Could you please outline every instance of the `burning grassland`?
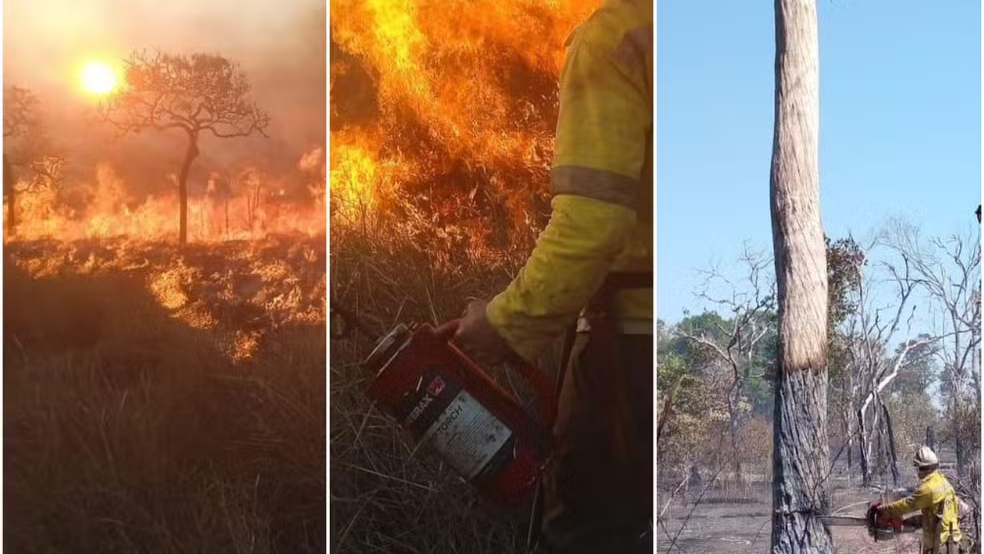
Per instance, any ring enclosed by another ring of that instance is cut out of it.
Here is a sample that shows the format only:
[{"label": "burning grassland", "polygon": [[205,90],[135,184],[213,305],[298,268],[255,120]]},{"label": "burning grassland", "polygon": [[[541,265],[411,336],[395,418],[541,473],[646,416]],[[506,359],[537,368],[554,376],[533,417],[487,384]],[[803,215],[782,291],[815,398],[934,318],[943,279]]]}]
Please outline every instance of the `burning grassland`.
[{"label": "burning grassland", "polygon": [[[7,245],[7,257],[31,278],[39,281],[87,276],[93,278],[125,278],[143,286],[147,292],[171,317],[192,328],[211,332],[222,338],[235,360],[248,360],[251,346],[283,326],[296,324],[323,325],[325,321],[325,302],[326,286],[324,237],[309,239],[299,235],[286,235],[255,241],[236,241],[193,246],[180,250],[168,243],[133,241],[128,239],[79,241],[70,243],[50,241],[16,242]],[[11,309],[6,324],[16,329],[18,318],[31,317],[33,312],[25,306],[23,310]]]},{"label": "burning grassland", "polygon": [[115,0],[93,0],[80,13],[75,3],[56,1],[41,9],[33,2],[10,2],[18,23],[4,27],[8,49],[4,59],[4,361],[4,503],[4,548],[14,552],[145,552],[151,554],[196,552],[325,553],[326,256],[327,169],[325,3],[172,2],[133,10]]},{"label": "burning grassland", "polygon": [[41,240],[7,242],[4,251],[4,426],[5,448],[4,502],[15,507],[5,519],[5,546],[13,551],[146,552],[324,552],[325,525],[325,263],[324,236],[270,235],[262,240],[191,244],[181,250],[171,242],[128,239],[72,241]]},{"label": "burning grassland", "polygon": [[[70,179],[62,172],[41,176],[23,171],[5,195],[5,241],[51,239],[66,241],[121,238],[160,240],[178,236],[180,207],[174,176],[169,174],[154,188],[155,193],[137,193],[135,183],[126,181],[109,163],[98,163],[91,173],[79,171]],[[196,242],[262,239],[268,235],[295,233],[311,237],[325,234],[326,219],[326,161],[323,148],[316,147],[302,156],[293,171],[277,175],[254,166],[218,171],[200,172],[190,185],[187,214],[189,241]],[[15,209],[16,228],[11,229],[10,209]]]},{"label": "burning grassland", "polygon": [[[330,363],[332,551],[344,553],[385,552],[477,553],[522,551],[529,511],[500,513],[487,506],[443,464],[409,442],[404,434],[369,404],[364,395],[366,380],[358,365],[373,347],[373,340],[399,322],[442,322],[459,316],[469,297],[488,298],[503,288],[527,256],[550,211],[548,186],[564,41],[573,28],[599,2],[577,0],[542,2],[513,1],[423,2],[414,0],[332,1],[330,13],[330,160],[331,300],[354,314],[368,334],[332,342]],[[506,372],[496,375],[508,390],[520,384]],[[546,352],[542,366],[551,369],[552,355]]]},{"label": "burning grassland", "polygon": [[519,242],[527,247],[547,214],[547,182],[557,110],[557,86],[566,35],[598,2],[575,0],[556,2],[497,1],[432,3],[407,0],[379,0],[360,2],[332,1],[330,46],[331,164],[332,225],[351,222],[384,228],[414,209],[425,213],[432,227],[461,228],[469,236],[468,245],[500,247]]}]

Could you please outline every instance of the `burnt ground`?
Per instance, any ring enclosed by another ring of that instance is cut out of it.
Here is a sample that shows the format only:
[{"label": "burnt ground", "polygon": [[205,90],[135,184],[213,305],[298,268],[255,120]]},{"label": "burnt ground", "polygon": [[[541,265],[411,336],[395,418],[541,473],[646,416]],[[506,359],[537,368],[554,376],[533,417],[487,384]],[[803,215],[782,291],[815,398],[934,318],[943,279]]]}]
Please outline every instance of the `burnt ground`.
[{"label": "burnt ground", "polygon": [[[769,552],[771,535],[771,487],[767,484],[758,484],[740,496],[709,490],[697,504],[691,497],[686,500],[675,498],[661,518],[657,530],[657,552],[687,554],[748,554]],[[918,552],[918,535],[907,534],[892,541],[874,543],[860,527],[831,527],[836,552],[864,554]],[[878,491],[862,489],[858,486],[849,486],[846,482],[834,486],[831,492],[834,510],[860,502],[862,504],[842,510],[838,515],[864,515],[867,503],[878,500]],[[656,500],[661,511],[670,494],[661,494]]]},{"label": "burnt ground", "polygon": [[[657,498],[657,554],[752,554],[769,552],[771,537],[771,484],[762,477],[751,476],[752,483],[742,487],[726,486],[691,487],[685,495],[682,488],[674,495],[675,486],[661,483]],[[830,528],[836,553],[857,554],[919,553],[920,533],[906,534],[889,541],[873,542],[863,527],[834,526]],[[890,479],[884,481],[878,480],[874,487],[862,488],[857,477],[849,481],[844,470],[837,468],[831,479],[830,488],[832,511],[838,515],[864,515],[868,504],[879,500],[882,486],[891,488]],[[902,468],[903,476],[902,487],[915,485],[915,477],[909,468]],[[950,471],[944,461],[944,471],[949,477]],[[965,522],[962,527],[966,534],[970,530]]]}]

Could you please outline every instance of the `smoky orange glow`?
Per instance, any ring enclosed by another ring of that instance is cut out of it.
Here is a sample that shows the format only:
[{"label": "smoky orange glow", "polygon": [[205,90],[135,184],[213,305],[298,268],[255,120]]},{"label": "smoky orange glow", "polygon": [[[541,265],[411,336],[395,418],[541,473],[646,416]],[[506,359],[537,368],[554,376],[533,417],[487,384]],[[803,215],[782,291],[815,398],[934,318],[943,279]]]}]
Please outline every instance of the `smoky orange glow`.
[{"label": "smoky orange glow", "polygon": [[15,552],[226,551],[243,543],[256,552],[327,552],[325,467],[327,444],[327,182],[328,172],[326,6],[324,0],[166,0],[8,0],[3,3],[3,299],[3,411],[5,444],[17,445],[4,451],[4,502],[20,508],[5,515],[3,546]]},{"label": "smoky orange glow", "polygon": [[[50,0],[42,5],[24,0],[4,3],[5,16],[19,24],[5,26],[4,86],[26,88],[36,101],[33,113],[38,128],[17,136],[5,136],[4,151],[12,165],[16,216],[15,235],[4,224],[4,241],[47,239],[70,241],[89,238],[125,237],[137,240],[157,240],[178,236],[178,178],[186,145],[181,130],[149,127],[121,137],[118,129],[99,120],[96,106],[125,88],[125,59],[135,50],[174,54],[215,53],[237,63],[250,83],[249,99],[271,115],[266,138],[258,135],[228,139],[203,136],[188,175],[188,240],[203,242],[256,239],[278,234],[322,235],[326,230],[327,140],[324,122],[326,87],[324,3],[308,0],[274,8],[268,2],[220,0],[203,5],[187,0],[140,8],[110,0],[94,0],[82,6],[69,0]],[[281,37],[274,41],[255,41],[260,33]],[[10,221],[9,195],[5,193],[4,218]],[[72,12],[73,18],[51,15]]]}]

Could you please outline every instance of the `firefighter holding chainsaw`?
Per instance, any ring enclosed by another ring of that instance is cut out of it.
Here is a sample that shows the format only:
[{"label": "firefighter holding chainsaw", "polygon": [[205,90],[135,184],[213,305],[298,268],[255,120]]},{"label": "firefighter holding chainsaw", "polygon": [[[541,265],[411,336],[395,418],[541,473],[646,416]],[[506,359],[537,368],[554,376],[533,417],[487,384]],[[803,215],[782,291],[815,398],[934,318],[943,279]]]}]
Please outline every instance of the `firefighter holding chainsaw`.
[{"label": "firefighter holding chainsaw", "polygon": [[952,486],[939,469],[938,457],[929,446],[922,446],[916,452],[913,463],[917,470],[920,484],[905,497],[895,502],[884,504],[875,504],[872,508],[876,515],[891,518],[900,518],[917,510],[921,511],[920,525],[923,531],[922,542],[922,550],[924,554],[962,554],[966,551],[961,540],[962,536],[958,520],[958,509],[959,501]]},{"label": "firefighter holding chainsaw", "polygon": [[494,364],[515,355],[531,361],[567,330],[553,456],[542,486],[545,493],[540,548],[550,554],[652,552],[653,386],[652,258],[653,244],[653,3],[649,0],[606,0],[566,41],[566,58],[560,80],[560,105],[551,175],[552,214],[527,262],[508,287],[490,301],[469,302],[454,341],[483,363]]}]

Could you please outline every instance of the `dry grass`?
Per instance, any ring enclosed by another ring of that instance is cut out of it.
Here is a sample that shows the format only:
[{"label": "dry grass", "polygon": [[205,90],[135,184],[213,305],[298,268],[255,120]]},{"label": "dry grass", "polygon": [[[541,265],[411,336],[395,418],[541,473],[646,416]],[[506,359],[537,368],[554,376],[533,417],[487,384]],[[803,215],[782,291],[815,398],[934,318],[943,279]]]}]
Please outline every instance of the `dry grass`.
[{"label": "dry grass", "polygon": [[[324,240],[290,238],[245,243],[190,247],[183,255],[163,243],[11,243],[4,250],[4,441],[5,552],[284,553],[324,552],[325,520],[325,397]],[[241,278],[251,282],[251,295],[235,292]]]},{"label": "dry grass", "polygon": [[[372,337],[357,336],[331,343],[330,391],[331,553],[515,553],[523,551],[529,512],[527,506],[507,514],[487,505],[446,466],[424,449],[416,450],[405,434],[369,403],[364,394],[368,381],[358,365],[373,347],[373,338],[390,330],[398,322],[442,322],[459,316],[469,297],[488,298],[510,282],[509,268],[521,264],[523,245],[519,245],[512,257],[505,255],[492,264],[487,257],[451,255],[457,246],[436,240],[418,242],[403,234],[374,239],[360,232],[331,231],[331,299],[355,313]],[[531,399],[518,380],[497,367],[494,375],[521,398]],[[544,356],[544,364],[552,358],[550,352]]]}]

